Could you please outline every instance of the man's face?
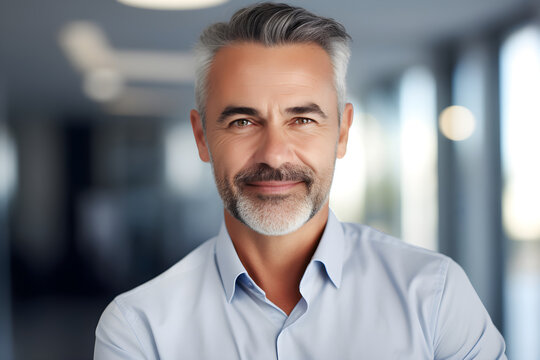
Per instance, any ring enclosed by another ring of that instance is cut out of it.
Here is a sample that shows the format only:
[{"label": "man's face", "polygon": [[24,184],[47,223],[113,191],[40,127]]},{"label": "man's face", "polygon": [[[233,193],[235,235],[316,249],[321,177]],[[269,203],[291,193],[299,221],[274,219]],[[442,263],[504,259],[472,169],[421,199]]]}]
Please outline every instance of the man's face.
[{"label": "man's face", "polygon": [[267,235],[282,235],[298,229],[316,214],[327,203],[336,157],[342,157],[345,152],[348,130],[352,116],[352,108],[348,104],[340,129],[338,118],[336,93],[333,80],[333,69],[328,54],[319,46],[312,44],[299,44],[270,47],[252,43],[242,43],[225,46],[216,54],[209,73],[206,109],[206,140],[202,128],[201,120],[197,111],[192,111],[191,119],[201,159],[205,161],[211,161],[218,190],[230,214],[255,231]]}]

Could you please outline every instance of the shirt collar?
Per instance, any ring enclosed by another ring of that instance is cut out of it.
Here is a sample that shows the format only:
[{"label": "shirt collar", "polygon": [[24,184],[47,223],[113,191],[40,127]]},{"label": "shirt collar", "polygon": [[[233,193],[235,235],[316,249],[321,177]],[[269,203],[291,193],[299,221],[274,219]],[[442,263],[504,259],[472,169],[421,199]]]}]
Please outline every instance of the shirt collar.
[{"label": "shirt collar", "polygon": [[237,254],[226,228],[225,224],[223,221],[216,243],[216,259],[218,268],[228,302],[231,302],[235,292],[237,278],[241,275],[247,273]]},{"label": "shirt collar", "polygon": [[316,261],[321,263],[324,267],[325,271],[335,287],[339,288],[341,283],[345,249],[345,241],[343,229],[340,222],[331,210],[329,210],[328,220],[324,231],[317,248],[312,258],[312,262]]},{"label": "shirt collar", "polygon": [[[317,248],[314,254],[311,262],[320,262],[323,266],[328,276],[334,285],[339,288],[341,283],[344,258],[344,251],[345,243],[343,230],[339,221],[330,209],[326,226]],[[235,293],[237,278],[243,274],[248,275],[246,270],[240,260],[228,233],[224,221],[217,237],[215,254],[218,268],[228,302],[231,302]]]}]

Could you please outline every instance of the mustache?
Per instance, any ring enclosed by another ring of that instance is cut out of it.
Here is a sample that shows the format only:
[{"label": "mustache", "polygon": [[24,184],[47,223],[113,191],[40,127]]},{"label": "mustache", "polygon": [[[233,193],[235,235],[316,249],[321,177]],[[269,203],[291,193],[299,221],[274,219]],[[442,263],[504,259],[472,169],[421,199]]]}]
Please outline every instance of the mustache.
[{"label": "mustache", "polygon": [[306,183],[307,187],[309,188],[313,182],[314,176],[314,172],[309,168],[305,166],[294,165],[289,163],[285,163],[277,169],[265,164],[258,164],[242,170],[234,176],[234,181],[237,186],[241,186],[247,183],[262,181],[299,181]]}]

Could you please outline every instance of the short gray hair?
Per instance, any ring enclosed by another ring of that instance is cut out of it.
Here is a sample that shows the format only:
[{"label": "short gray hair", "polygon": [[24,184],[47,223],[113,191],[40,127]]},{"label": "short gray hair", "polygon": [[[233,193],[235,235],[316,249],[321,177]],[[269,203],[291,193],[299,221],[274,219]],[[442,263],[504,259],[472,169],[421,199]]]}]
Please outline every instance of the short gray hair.
[{"label": "short gray hair", "polygon": [[218,50],[229,44],[237,42],[257,42],[269,47],[279,45],[299,43],[314,43],[322,47],[328,54],[331,60],[334,72],[334,85],[336,89],[338,105],[338,113],[340,118],[345,105],[347,64],[350,56],[349,42],[351,38],[341,24],[332,19],[318,16],[311,13],[302,8],[280,3],[260,3],[239,10],[233,15],[228,23],[221,22],[211,25],[204,30],[195,49],[196,59],[196,67],[195,94],[197,108],[204,122],[206,115],[206,106],[208,83],[208,75],[213,60]]}]

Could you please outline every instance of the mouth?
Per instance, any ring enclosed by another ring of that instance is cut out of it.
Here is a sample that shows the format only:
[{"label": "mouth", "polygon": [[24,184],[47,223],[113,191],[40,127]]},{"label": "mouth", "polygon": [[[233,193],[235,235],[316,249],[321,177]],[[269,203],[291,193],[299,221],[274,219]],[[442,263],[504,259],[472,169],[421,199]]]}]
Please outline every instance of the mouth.
[{"label": "mouth", "polygon": [[258,181],[248,182],[245,184],[245,188],[259,193],[266,194],[282,194],[287,192],[297,186],[303,183],[303,181],[280,181],[274,180],[276,181]]}]

